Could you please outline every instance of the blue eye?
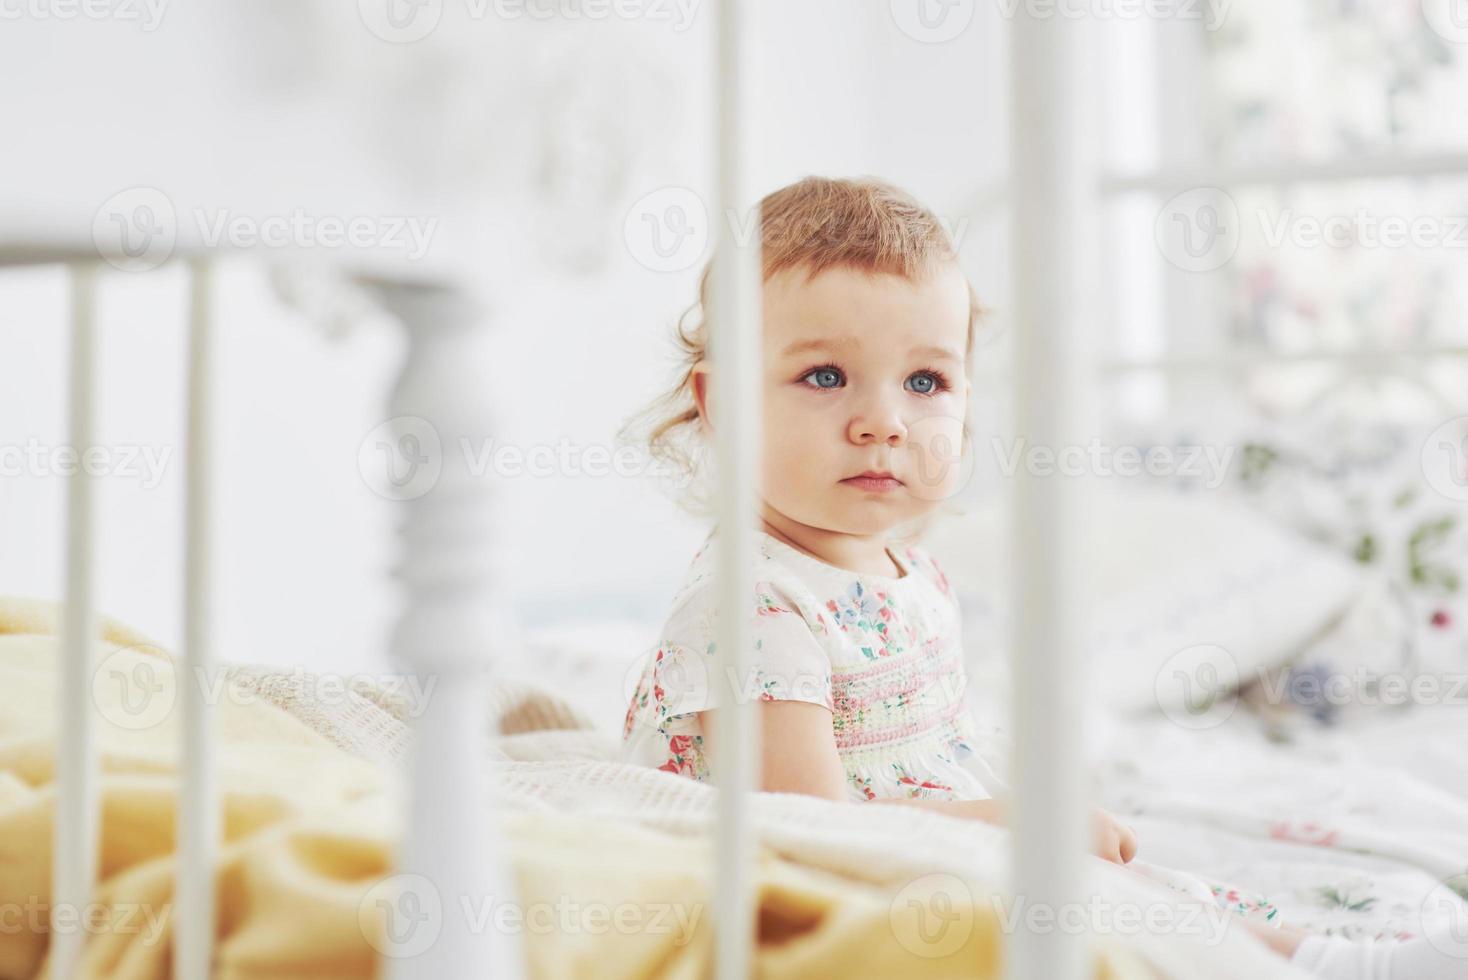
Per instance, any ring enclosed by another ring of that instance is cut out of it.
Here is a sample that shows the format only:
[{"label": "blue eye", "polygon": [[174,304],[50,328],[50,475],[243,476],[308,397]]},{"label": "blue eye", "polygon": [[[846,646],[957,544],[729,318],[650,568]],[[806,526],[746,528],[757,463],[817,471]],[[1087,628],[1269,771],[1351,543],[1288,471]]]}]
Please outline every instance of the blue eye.
[{"label": "blue eye", "polygon": [[930,395],[946,389],[947,385],[941,375],[931,371],[920,371],[909,377],[906,386],[910,390],[922,395]]},{"label": "blue eye", "polygon": [[803,376],[802,380],[809,380],[814,379],[814,387],[829,390],[839,387],[842,383],[843,379],[840,371],[833,367],[819,367],[812,370]]}]

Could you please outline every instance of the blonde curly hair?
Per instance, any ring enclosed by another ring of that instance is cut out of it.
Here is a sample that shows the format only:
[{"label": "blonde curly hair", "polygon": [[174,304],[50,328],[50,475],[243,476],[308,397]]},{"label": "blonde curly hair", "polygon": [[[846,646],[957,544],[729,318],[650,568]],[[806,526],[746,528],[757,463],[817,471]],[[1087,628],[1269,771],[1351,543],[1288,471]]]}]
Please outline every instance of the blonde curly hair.
[{"label": "blonde curly hair", "polygon": [[[875,178],[830,178],[809,176],[766,195],[759,203],[763,281],[787,269],[806,269],[807,281],[828,268],[840,267],[917,279],[935,264],[956,259],[958,250],[936,215],[899,188]],[[677,383],[623,424],[618,433],[619,441],[643,447],[652,459],[667,467],[686,491],[675,498],[691,515],[709,517],[714,497],[702,477],[709,464],[710,448],[695,400],[691,379],[694,366],[708,356],[710,289],[713,263],[711,259],[701,275],[697,300],[677,320],[674,339],[678,349]],[[964,369],[971,377],[975,336],[986,311],[969,283],[969,318]],[[963,433],[966,452],[971,434],[966,421]]]}]

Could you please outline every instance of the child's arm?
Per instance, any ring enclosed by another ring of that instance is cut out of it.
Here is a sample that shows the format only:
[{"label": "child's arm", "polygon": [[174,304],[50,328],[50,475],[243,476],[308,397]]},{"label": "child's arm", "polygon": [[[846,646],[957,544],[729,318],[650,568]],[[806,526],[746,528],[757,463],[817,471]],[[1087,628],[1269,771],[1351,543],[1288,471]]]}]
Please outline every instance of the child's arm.
[{"label": "child's arm", "polygon": [[[809,702],[790,700],[758,701],[755,711],[761,749],[761,790],[769,792],[792,792],[841,801],[849,800],[845,770],[838,755],[832,730],[831,712],[823,706]],[[717,735],[715,716],[717,708],[699,713],[704,737],[703,746],[711,765],[717,769],[716,749],[712,746]]]},{"label": "child's arm", "polygon": [[[850,800],[845,771],[836,748],[829,709],[813,703],[789,700],[759,701],[756,711],[761,743],[762,771],[761,790],[769,792],[793,792],[841,801]],[[1003,823],[1005,805],[999,800],[950,801],[915,798],[893,798],[870,801],[877,803],[911,805],[933,809],[953,815],[995,823]],[[712,766],[717,767],[716,749],[715,708],[699,713],[704,735],[703,746]]]},{"label": "child's arm", "polygon": [[[836,748],[829,710],[819,705],[800,701],[759,701],[755,707],[761,747],[762,775],[760,789],[769,792],[793,792],[839,801],[850,800],[845,771]],[[922,798],[880,798],[869,803],[914,806],[963,818],[1001,825],[1007,823],[1009,800],[1002,798],[979,800],[941,800]],[[1093,811],[1095,854],[1122,865],[1132,860],[1138,846],[1135,834],[1108,812],[1097,807]],[[714,708],[700,712],[704,749],[712,766],[717,767]]]}]

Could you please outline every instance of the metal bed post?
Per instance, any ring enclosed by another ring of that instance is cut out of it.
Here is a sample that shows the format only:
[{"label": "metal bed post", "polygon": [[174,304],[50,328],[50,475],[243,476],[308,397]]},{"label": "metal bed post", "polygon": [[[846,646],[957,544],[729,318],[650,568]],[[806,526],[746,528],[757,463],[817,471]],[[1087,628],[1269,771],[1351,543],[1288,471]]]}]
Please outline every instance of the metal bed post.
[{"label": "metal bed post", "polygon": [[[52,871],[51,977],[58,980],[74,974],[86,934],[77,927],[58,928],[58,909],[75,925],[90,899],[97,871],[99,809],[95,719],[91,700],[93,651],[98,635],[95,576],[95,477],[79,464],[68,479],[66,592],[62,628],[62,680],[58,718],[57,788]],[[94,262],[74,261],[67,266],[71,281],[71,355],[69,380],[70,442],[80,461],[95,441],[96,335],[97,268]]]},{"label": "metal bed post", "polygon": [[474,916],[465,913],[491,900],[499,904],[514,900],[485,767],[485,679],[496,651],[506,644],[510,622],[501,596],[507,586],[501,529],[506,519],[493,482],[471,472],[459,441],[494,430],[496,382],[490,375],[495,364],[480,310],[465,294],[447,285],[373,281],[386,307],[403,323],[409,337],[406,358],[390,400],[390,414],[399,431],[397,447],[409,466],[442,466],[438,477],[402,503],[402,555],[394,572],[406,591],[405,608],[390,643],[394,656],[425,680],[424,690],[433,691],[417,721],[408,819],[398,863],[398,908],[422,919],[419,932],[393,948],[390,975],[397,978],[493,977],[514,980],[525,972],[520,943],[512,933],[475,932]]},{"label": "metal bed post", "polygon": [[201,257],[190,262],[189,351],[187,386],[187,453],[185,529],[184,650],[176,669],[175,682],[181,710],[181,788],[178,804],[178,864],[176,885],[173,975],[179,978],[204,978],[211,975],[215,922],[215,864],[220,833],[220,814],[213,768],[215,737],[213,711],[205,692],[214,689],[208,674],[215,666],[212,638],[212,596],[213,388],[214,329],[211,315],[213,268],[210,259]]},{"label": "metal bed post", "polygon": [[716,682],[727,689],[715,718],[719,770],[715,843],[715,975],[721,980],[744,980],[751,975],[754,926],[749,792],[758,788],[760,749],[752,705],[745,696],[751,629],[756,508],[755,473],[761,436],[758,372],[761,338],[761,232],[757,214],[751,239],[741,244],[735,236],[733,217],[745,201],[746,177],[741,59],[740,8],[737,0],[719,0],[716,27],[716,207],[711,209],[718,227],[712,284],[713,316],[710,340],[718,408],[714,423],[719,482],[716,570],[717,607]]},{"label": "metal bed post", "polygon": [[[1080,98],[1087,19],[1038,18],[1021,4],[1012,23],[1010,63],[1012,153],[1016,426],[1029,445],[1060,449],[1075,440],[1076,366],[1081,307],[1076,298],[1086,273],[1081,216],[1092,175],[1084,169]],[[1074,576],[1076,531],[1075,480],[1053,475],[1041,476],[1020,467],[1013,487],[1015,716],[1012,892],[1029,907],[1048,907],[1054,915],[1082,894],[1087,818],[1081,768],[1081,710]],[[1018,928],[1009,946],[1005,972],[1016,980],[1079,980],[1087,971],[1085,936],[1058,929],[1042,933]]]}]

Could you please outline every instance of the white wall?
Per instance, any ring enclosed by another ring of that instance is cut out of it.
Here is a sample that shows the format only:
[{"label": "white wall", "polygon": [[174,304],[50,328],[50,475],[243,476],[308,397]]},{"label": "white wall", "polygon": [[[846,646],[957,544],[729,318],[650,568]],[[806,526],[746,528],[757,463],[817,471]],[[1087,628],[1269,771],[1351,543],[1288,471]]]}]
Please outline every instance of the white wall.
[{"label": "white wall", "polygon": [[[641,266],[623,238],[623,219],[634,201],[663,186],[709,187],[709,10],[698,9],[687,31],[665,23],[474,19],[465,0],[446,2],[439,30],[416,45],[388,45],[365,31],[352,4],[279,0],[244,5],[201,0],[165,7],[156,31],[132,23],[23,17],[0,29],[0,62],[11,96],[0,103],[0,241],[37,230],[85,241],[98,207],[118,190],[145,184],[168,194],[186,238],[194,207],[256,217],[302,208],[315,215],[404,214],[440,222],[424,266],[469,275],[490,304],[508,374],[502,439],[518,445],[611,445],[618,423],[670,380],[672,322],[692,298],[697,267],[662,273]],[[394,611],[392,505],[373,495],[357,470],[357,446],[379,421],[401,340],[380,324],[332,341],[275,298],[257,264],[232,261],[221,279],[220,601],[222,656],[330,668],[383,663],[384,637]],[[887,6],[831,2],[757,5],[751,88],[759,194],[808,173],[884,175],[958,221],[973,194],[1003,171],[1003,67],[995,15],[982,12],[953,41],[926,44],[901,31]],[[167,272],[107,276],[103,323],[102,440],[172,454],[157,488],[114,478],[102,496],[102,601],[106,610],[175,645],[180,635],[183,349],[183,277]],[[643,480],[562,476],[506,480],[517,606],[531,625],[622,615],[656,625],[703,531]],[[46,269],[0,274],[0,447],[64,443],[65,287],[58,271]],[[0,477],[0,594],[60,596],[64,480],[32,471]],[[981,291],[994,295],[1004,278],[997,224],[973,218],[964,237],[965,260]]]}]

